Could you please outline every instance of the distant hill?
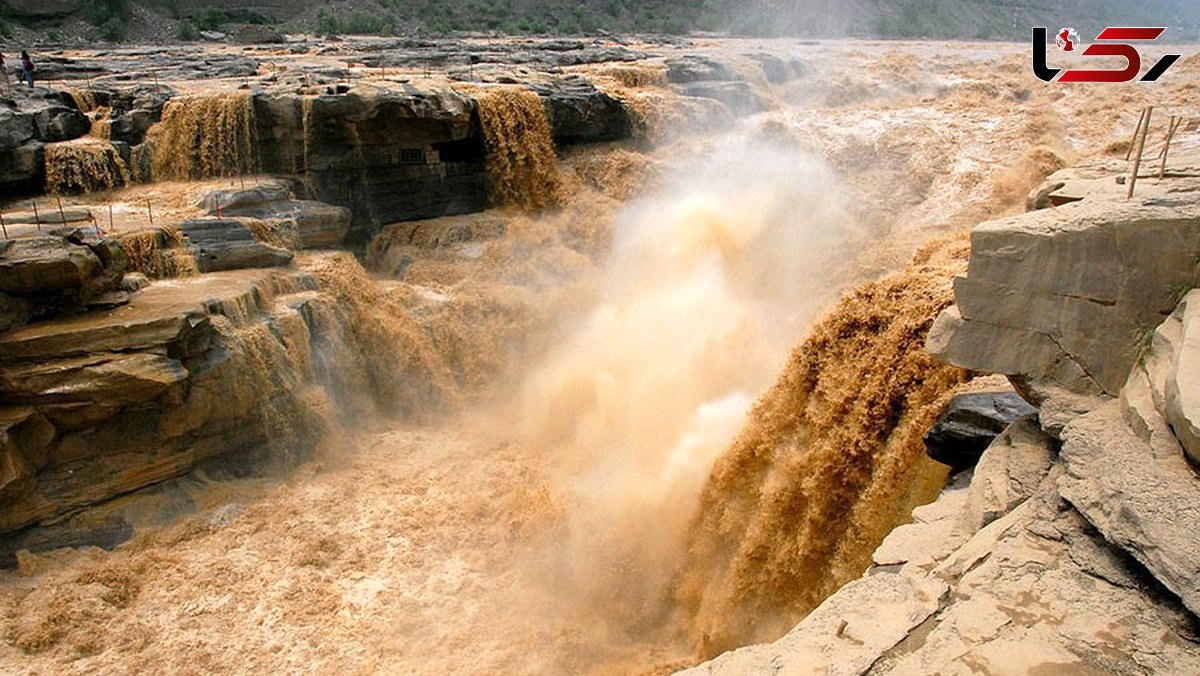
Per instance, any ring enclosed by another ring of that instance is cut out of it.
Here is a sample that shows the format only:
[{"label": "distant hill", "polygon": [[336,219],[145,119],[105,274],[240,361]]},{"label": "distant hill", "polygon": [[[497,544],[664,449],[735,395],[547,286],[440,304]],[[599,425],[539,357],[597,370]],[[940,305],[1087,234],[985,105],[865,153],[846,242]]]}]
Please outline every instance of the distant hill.
[{"label": "distant hill", "polygon": [[270,24],[283,30],[325,33],[408,35],[489,32],[513,34],[680,33],[708,31],[757,36],[923,38],[1025,40],[1033,25],[1076,27],[1085,39],[1107,25],[1169,25],[1172,39],[1200,39],[1200,0],[1191,0],[867,0],[260,0],[0,0],[0,31],[45,35],[65,33],[77,39],[161,39],[165,33],[194,38],[200,30],[226,30],[240,24]]}]

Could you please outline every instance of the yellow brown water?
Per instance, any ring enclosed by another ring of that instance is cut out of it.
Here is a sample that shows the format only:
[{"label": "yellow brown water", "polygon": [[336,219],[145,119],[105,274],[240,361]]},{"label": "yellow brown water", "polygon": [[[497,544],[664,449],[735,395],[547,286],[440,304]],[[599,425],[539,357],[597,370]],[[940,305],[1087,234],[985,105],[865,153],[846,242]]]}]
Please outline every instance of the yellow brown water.
[{"label": "yellow brown water", "polygon": [[124,186],[130,182],[130,174],[125,162],[111,143],[96,139],[84,139],[69,142],[49,144],[45,147],[46,185],[47,192],[58,194],[75,194],[110,190]]},{"label": "yellow brown water", "polygon": [[186,241],[179,229],[172,226],[163,227],[124,235],[119,238],[126,255],[128,270],[140,272],[153,279],[191,276],[197,274],[197,265],[194,257],[186,245]]},{"label": "yellow brown water", "polygon": [[777,638],[838,587],[862,573],[883,536],[893,527],[908,520],[909,511],[937,496],[947,469],[926,458],[921,437],[941,411],[949,392],[966,378],[963,371],[939,364],[924,352],[924,337],[936,314],[953,301],[951,279],[965,270],[967,243],[960,238],[923,249],[905,271],[862,287],[845,297],[795,351],[776,384],[756,403],[747,424],[729,450],[716,463],[704,491],[699,514],[691,528],[686,562],[678,582],[678,597],[690,617],[690,635],[700,655],[709,656],[737,646]]},{"label": "yellow brown water", "polygon": [[153,174],[155,180],[183,180],[249,174],[255,170],[253,108],[250,93],[235,92],[183,97],[170,100],[164,107],[161,121],[152,128],[147,137],[154,147]]},{"label": "yellow brown water", "polygon": [[504,88],[486,91],[477,97],[480,124],[487,150],[487,160],[492,204],[536,210],[555,204],[559,201],[559,175],[545,105],[537,94],[525,89]]},{"label": "yellow brown water", "polygon": [[[315,335],[340,339],[337,395],[380,394],[419,422],[373,423],[369,395],[347,436],[285,480],[269,485],[212,484],[197,502],[199,513],[159,530],[149,529],[112,554],[86,550],[22,556],[20,573],[0,573],[0,663],[38,672],[110,673],[163,672],[638,673],[688,664],[701,651],[778,634],[830,589],[862,569],[872,544],[939,478],[920,461],[918,433],[959,376],[919,359],[919,336],[961,265],[953,244],[929,250],[902,273],[856,289],[860,280],[896,266],[933,232],[966,228],[988,209],[1016,208],[1021,189],[1059,160],[1129,135],[1146,88],[1102,87],[1069,98],[1027,86],[1025,53],[1005,46],[995,62],[955,58],[955,45],[914,48],[947,60],[948,72],[991,88],[925,89],[912,59],[881,58],[882,79],[901,78],[904,91],[888,90],[869,76],[875,53],[857,52],[842,86],[819,97],[797,84],[795,108],[745,124],[759,145],[690,138],[650,158],[697,171],[656,171],[656,187],[620,209],[621,176],[635,174],[636,158],[618,158],[558,176],[566,208],[538,214],[502,213],[509,235],[416,252],[402,279],[374,283],[347,254],[297,256],[336,301],[315,309]],[[863,264],[862,241],[889,254],[882,263]],[[1188,89],[1165,81],[1158,93],[1186,102]],[[289,413],[276,411],[270,425],[284,435]],[[457,401],[469,404],[462,416],[443,418]],[[544,334],[524,353],[519,344],[529,334]],[[473,409],[480,389],[491,408]],[[671,98],[652,84],[634,89]],[[289,366],[263,359],[263,371]],[[718,514],[743,529],[721,528]],[[1177,66],[1194,74],[1200,60]],[[746,465],[744,482],[731,470]]]}]

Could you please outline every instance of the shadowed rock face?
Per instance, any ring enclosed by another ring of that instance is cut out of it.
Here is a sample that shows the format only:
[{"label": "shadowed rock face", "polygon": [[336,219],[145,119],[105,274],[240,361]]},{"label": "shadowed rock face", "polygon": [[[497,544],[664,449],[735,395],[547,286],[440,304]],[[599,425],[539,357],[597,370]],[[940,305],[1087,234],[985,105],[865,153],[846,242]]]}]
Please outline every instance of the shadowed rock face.
[{"label": "shadowed rock face", "polygon": [[20,194],[40,191],[44,183],[44,143],[77,139],[90,131],[91,122],[78,108],[70,96],[64,93],[38,87],[32,89],[15,86],[11,97],[0,101],[0,192],[7,194]]},{"label": "shadowed rock face", "polygon": [[448,90],[431,92],[372,90],[336,96],[321,96],[306,102],[297,96],[256,96],[254,100],[261,161],[265,171],[303,175],[313,197],[324,202],[349,207],[353,214],[352,239],[362,239],[383,223],[481,211],[487,204],[486,179],[483,148],[472,127],[473,102]]},{"label": "shadowed rock face", "polygon": [[930,457],[959,471],[974,466],[984,451],[1003,430],[1019,418],[1036,415],[1036,410],[1013,392],[999,393],[972,393],[954,396],[940,418],[926,434],[923,439]]}]

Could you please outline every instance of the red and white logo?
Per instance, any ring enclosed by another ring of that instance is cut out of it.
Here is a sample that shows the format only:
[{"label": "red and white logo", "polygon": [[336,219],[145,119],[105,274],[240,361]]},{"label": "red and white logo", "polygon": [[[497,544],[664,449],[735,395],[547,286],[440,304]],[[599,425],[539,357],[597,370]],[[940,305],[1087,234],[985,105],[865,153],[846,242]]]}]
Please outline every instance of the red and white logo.
[{"label": "red and white logo", "polygon": [[1080,42],[1078,36],[1077,31],[1073,28],[1064,28],[1056,35],[1056,44],[1061,51],[1068,52],[1076,51]]},{"label": "red and white logo", "polygon": [[[1070,69],[1048,68],[1047,63],[1047,31],[1045,27],[1034,27],[1033,32],[1033,70],[1036,77],[1047,82],[1127,82],[1136,79],[1141,69],[1141,54],[1129,41],[1154,41],[1165,31],[1166,27],[1107,27],[1098,35],[1095,42],[1080,51],[1081,44],[1074,28],[1063,28],[1056,36],[1056,44],[1061,51],[1087,56],[1120,56],[1126,60],[1126,67],[1120,70],[1106,69]],[[1140,78],[1139,82],[1154,82],[1182,55],[1168,54],[1162,57]]]}]

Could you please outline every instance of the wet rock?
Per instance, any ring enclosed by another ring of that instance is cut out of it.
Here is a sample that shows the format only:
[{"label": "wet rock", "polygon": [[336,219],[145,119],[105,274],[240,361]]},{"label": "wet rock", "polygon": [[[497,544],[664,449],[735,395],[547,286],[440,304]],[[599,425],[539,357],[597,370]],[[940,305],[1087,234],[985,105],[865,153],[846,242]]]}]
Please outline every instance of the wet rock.
[{"label": "wet rock", "polygon": [[294,199],[290,185],[282,181],[267,181],[242,189],[221,189],[208,193],[199,201],[198,206],[209,214],[251,218],[269,221],[285,222],[295,229],[300,248],[326,248],[340,245],[349,231],[351,223],[351,213],[348,208],[331,205],[315,201]]},{"label": "wet rock", "polygon": [[622,103],[613,97],[596,89],[593,85],[582,77],[571,76],[555,80],[552,84],[536,84],[529,87],[544,98],[547,105],[548,119],[555,142],[561,145],[602,142],[628,139],[633,135],[634,121],[631,113]]},{"label": "wet rock", "polygon": [[75,312],[116,290],[126,265],[124,252],[114,241],[99,239],[74,228],[59,228],[51,234],[21,236],[0,242],[0,293],[5,297],[2,323],[10,329],[33,319]]},{"label": "wet rock", "polygon": [[39,404],[85,402],[123,406],[148,401],[158,396],[171,386],[181,382],[187,377],[187,372],[177,360],[151,353],[121,354],[97,353],[87,356],[60,360],[6,365],[0,366],[0,395],[7,401],[19,404]]},{"label": "wet rock", "polygon": [[273,94],[254,97],[255,117],[259,132],[261,161],[267,171],[304,175],[315,200],[351,209],[353,220],[349,240],[365,241],[381,224],[480,211],[487,206],[485,154],[472,122],[474,102],[450,90],[419,91],[410,87],[402,91],[356,88],[347,94],[323,96],[311,101],[305,113],[298,96]]},{"label": "wet rock", "polygon": [[[270,445],[263,412],[268,405],[294,421],[299,437],[282,434],[294,448],[307,448],[322,434],[320,411],[330,406],[316,380],[311,343],[314,331],[342,329],[310,327],[304,317],[335,316],[328,296],[306,295],[307,316],[289,298],[311,293],[315,282],[304,273],[267,270],[241,270],[182,279],[149,287],[124,306],[111,311],[42,322],[0,335],[0,401],[29,404],[0,411],[0,541],[12,543],[9,534],[36,524],[49,525],[78,510],[182,474],[207,459],[233,454],[248,459]],[[14,537],[23,542],[62,543],[93,529],[80,522],[58,534],[38,528]]]},{"label": "wet rock", "polygon": [[45,180],[44,151],[44,143],[33,141],[17,147],[0,150],[0,190],[16,195],[40,192],[44,187]]},{"label": "wet rock", "polygon": [[983,453],[998,435],[1018,419],[1036,416],[1037,411],[1014,392],[996,393],[971,393],[958,395],[951,399],[941,416],[925,435],[923,439],[930,457],[958,471],[974,466]]},{"label": "wet rock", "polygon": [[265,244],[257,239],[252,229],[255,219],[231,218],[215,219],[189,219],[178,224],[179,231],[186,237],[200,271],[205,272],[251,268],[276,267],[290,263],[294,254],[289,249]]},{"label": "wet rock", "polygon": [[681,84],[705,81],[729,81],[742,80],[743,78],[727,65],[710,57],[701,55],[688,55],[670,59],[665,62],[668,70],[668,82],[675,84]]},{"label": "wet rock", "polygon": [[772,54],[760,53],[753,53],[746,56],[759,63],[769,83],[776,84],[785,83],[797,77],[797,74],[790,63],[779,57]]},{"label": "wet rock", "polygon": [[748,83],[741,81],[732,81],[710,82],[705,81],[683,85],[679,89],[682,94],[689,97],[709,99],[720,101],[733,115],[742,116],[761,112],[767,109],[767,105]]}]

